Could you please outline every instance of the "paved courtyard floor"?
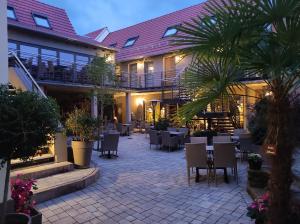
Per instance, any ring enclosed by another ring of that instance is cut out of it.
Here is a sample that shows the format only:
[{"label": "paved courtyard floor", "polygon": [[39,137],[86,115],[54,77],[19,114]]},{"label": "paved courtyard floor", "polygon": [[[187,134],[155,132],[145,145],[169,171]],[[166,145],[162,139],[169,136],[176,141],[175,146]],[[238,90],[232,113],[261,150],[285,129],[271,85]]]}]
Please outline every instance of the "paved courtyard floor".
[{"label": "paved courtyard floor", "polygon": [[184,150],[175,151],[170,153],[149,148],[148,140],[141,134],[134,134],[130,138],[121,136],[119,146],[119,157],[115,159],[103,159],[98,157],[95,151],[93,155],[93,160],[101,170],[101,176],[96,183],[83,190],[54,199],[41,204],[38,207],[43,214],[44,223],[56,223],[60,224],[79,223],[106,223],[118,223],[122,224],[131,223],[137,224],[142,223],[163,223],[181,224],[185,223],[200,224],[252,223],[246,215],[246,207],[252,201],[245,191],[246,163],[239,163],[239,176],[240,182],[238,186],[231,175],[229,184],[223,183],[222,172],[219,173],[219,182],[217,187],[213,182],[208,186],[205,179],[196,184],[193,179],[189,187],[187,183]]}]

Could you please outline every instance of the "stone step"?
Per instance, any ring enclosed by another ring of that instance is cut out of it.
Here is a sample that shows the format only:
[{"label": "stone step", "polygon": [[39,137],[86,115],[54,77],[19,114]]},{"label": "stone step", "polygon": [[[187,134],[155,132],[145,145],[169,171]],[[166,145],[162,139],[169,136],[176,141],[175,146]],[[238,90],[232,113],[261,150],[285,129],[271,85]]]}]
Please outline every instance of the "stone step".
[{"label": "stone step", "polygon": [[13,160],[11,162],[11,168],[14,169],[28,167],[30,166],[42,164],[52,162],[54,161],[54,155],[50,154],[41,154],[43,155],[36,156],[32,159],[27,161],[23,161],[19,159]]},{"label": "stone step", "polygon": [[10,177],[13,178],[17,176],[18,174],[22,174],[23,177],[28,178],[36,179],[48,177],[56,174],[69,172],[74,170],[74,166],[72,163],[68,162],[62,162],[58,163],[46,163],[48,164],[29,166],[30,167],[16,169],[12,171]]},{"label": "stone step", "polygon": [[95,182],[98,178],[100,174],[99,168],[95,167],[93,167],[86,169],[76,169],[72,171],[65,173],[58,174],[43,178],[37,179],[37,185],[38,189],[34,191],[34,199],[39,203],[70,193],[80,190],[90,185]]}]

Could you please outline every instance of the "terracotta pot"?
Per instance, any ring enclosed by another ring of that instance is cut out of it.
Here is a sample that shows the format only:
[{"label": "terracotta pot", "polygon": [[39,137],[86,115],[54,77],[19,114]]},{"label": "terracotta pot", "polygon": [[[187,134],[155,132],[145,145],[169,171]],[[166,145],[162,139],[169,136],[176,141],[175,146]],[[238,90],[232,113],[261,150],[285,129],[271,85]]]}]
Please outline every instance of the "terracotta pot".
[{"label": "terracotta pot", "polygon": [[31,221],[31,217],[25,214],[21,213],[10,213],[5,216],[5,223],[8,224],[29,224],[33,223]]},{"label": "terracotta pot", "polygon": [[89,168],[90,166],[90,164],[92,152],[94,142],[90,141],[91,142],[73,141],[72,142],[72,146],[74,159],[74,163],[77,168]]}]

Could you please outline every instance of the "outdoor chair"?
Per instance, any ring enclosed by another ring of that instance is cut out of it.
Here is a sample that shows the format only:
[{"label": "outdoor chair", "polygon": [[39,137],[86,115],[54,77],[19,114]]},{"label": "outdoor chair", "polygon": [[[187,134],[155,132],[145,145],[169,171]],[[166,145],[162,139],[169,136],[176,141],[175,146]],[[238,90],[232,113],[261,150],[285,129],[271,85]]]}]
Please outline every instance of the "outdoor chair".
[{"label": "outdoor chair", "polygon": [[124,126],[120,123],[117,124],[117,129],[121,136],[123,136],[127,135],[127,127]]},{"label": "outdoor chair", "polygon": [[111,157],[113,155],[117,157],[118,157],[118,146],[119,138],[120,134],[118,133],[107,133],[109,134],[104,134],[103,140],[101,142],[101,156],[104,156],[107,151],[108,153],[108,157]]},{"label": "outdoor chair", "polygon": [[249,134],[240,134],[239,137],[239,146],[237,151],[240,155],[241,162],[242,161],[244,161],[248,159],[248,154],[252,152],[252,142],[251,135]]},{"label": "outdoor chair", "polygon": [[161,137],[158,133],[158,131],[154,130],[149,130],[150,142],[150,148],[151,150],[151,145],[156,145],[157,148],[158,144],[160,147],[161,143]]},{"label": "outdoor chair", "polygon": [[178,138],[179,137],[175,136],[172,137],[168,131],[163,131],[162,134],[162,147],[168,147],[170,153],[171,149],[171,148],[178,147]]},{"label": "outdoor chair", "polygon": [[149,123],[145,123],[145,132],[146,138],[147,136],[150,132],[151,128]]},{"label": "outdoor chair", "polygon": [[187,167],[188,184],[190,185],[190,172],[191,168],[206,169],[207,175],[207,181],[209,184],[209,179],[210,175],[207,159],[206,144],[204,143],[195,143],[197,144],[192,143],[188,143],[186,144],[185,145],[186,151],[185,151]]},{"label": "outdoor chair", "polygon": [[168,126],[167,131],[172,132],[170,131],[175,132],[177,131],[177,128],[172,127],[169,127]]},{"label": "outdoor chair", "polygon": [[224,143],[231,142],[231,136],[227,135],[229,136],[213,136],[213,143]]},{"label": "outdoor chair", "polygon": [[217,180],[216,169],[221,168],[228,169],[226,168],[231,168],[235,177],[237,184],[238,182],[238,177],[237,164],[237,160],[235,154],[235,147],[234,143],[214,143],[213,168],[214,169],[215,183],[217,186]]},{"label": "outdoor chair", "polygon": [[207,146],[207,137],[190,137],[190,142],[193,143],[205,143]]}]

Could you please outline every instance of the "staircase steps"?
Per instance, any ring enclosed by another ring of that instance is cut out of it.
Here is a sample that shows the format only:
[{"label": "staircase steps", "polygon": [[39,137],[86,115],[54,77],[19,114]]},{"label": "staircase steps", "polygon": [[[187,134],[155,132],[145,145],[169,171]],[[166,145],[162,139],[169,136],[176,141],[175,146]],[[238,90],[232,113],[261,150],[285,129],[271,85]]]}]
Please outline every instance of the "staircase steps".
[{"label": "staircase steps", "polygon": [[13,170],[11,173],[11,178],[13,178],[17,176],[18,174],[22,174],[22,176],[26,178],[37,179],[47,177],[56,174],[60,173],[64,173],[72,171],[74,171],[74,166],[72,163],[68,162],[62,162],[60,163],[48,163],[43,165],[39,165],[25,168],[17,169]]},{"label": "staircase steps", "polygon": [[52,154],[41,154],[43,155],[36,156],[32,159],[27,161],[19,160],[21,159],[12,160],[11,163],[11,168],[13,169],[22,168],[30,166],[34,166],[47,163],[54,162],[54,155]]},{"label": "staircase steps", "polygon": [[[67,162],[62,162],[58,163],[50,162],[52,163],[47,162],[42,164],[30,163],[30,166],[23,167],[19,168],[14,168],[11,173],[11,178],[15,178],[18,174],[22,174],[25,178],[32,178],[36,180],[38,189],[33,191],[33,197],[36,202],[39,203],[67,194],[83,189],[88,186],[95,182],[98,178],[100,174],[99,168],[92,166],[87,169],[74,169],[73,163]],[[43,158],[39,158],[38,162],[41,162]],[[35,157],[34,162],[38,159]],[[15,164],[18,161],[14,161]]]}]

